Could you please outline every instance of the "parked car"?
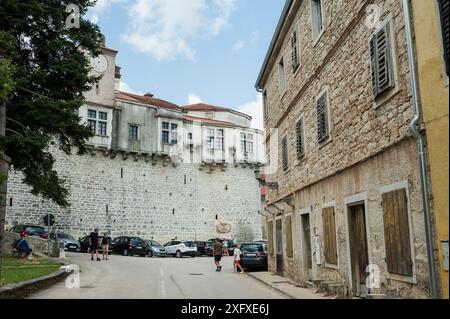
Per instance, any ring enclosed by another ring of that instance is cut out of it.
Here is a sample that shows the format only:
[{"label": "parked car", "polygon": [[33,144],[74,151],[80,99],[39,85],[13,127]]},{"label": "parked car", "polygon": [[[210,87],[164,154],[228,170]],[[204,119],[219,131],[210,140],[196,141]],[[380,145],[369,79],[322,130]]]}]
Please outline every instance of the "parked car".
[{"label": "parked car", "polygon": [[257,242],[249,242],[241,244],[241,248],[242,253],[241,258],[241,267],[248,269],[254,269],[267,270],[268,264],[267,245],[263,243]]},{"label": "parked car", "polygon": [[157,242],[152,240],[146,241],[149,248],[148,252],[148,256],[151,257],[156,256],[161,257],[165,257],[167,256],[166,251],[164,246]]},{"label": "parked car", "polygon": [[166,252],[167,255],[171,255],[175,257],[180,258],[184,256],[188,256],[193,257],[198,256],[197,246],[196,246],[195,242],[191,241],[170,241],[164,245]]},{"label": "parked car", "polygon": [[138,255],[142,257],[149,256],[150,248],[145,240],[138,237],[134,237],[122,236],[114,239],[112,245],[112,250],[114,253],[121,254],[124,256]]},{"label": "parked car", "polygon": [[198,246],[197,247],[198,255],[201,256],[205,255],[212,256],[213,250],[213,242],[211,241],[198,241],[194,243]]},{"label": "parked car", "polygon": [[[90,252],[89,237],[91,236],[85,236],[79,239],[80,245],[80,252],[85,253],[90,253],[91,251]],[[98,249],[99,254],[103,254],[103,248],[101,244],[100,246],[99,244]],[[109,248],[108,254],[112,254],[113,250],[111,245]],[[104,236],[99,236],[99,241],[102,241]]]},{"label": "parked car", "polygon": [[64,245],[64,250],[69,251],[80,251],[81,249],[81,245],[79,241],[79,240],[74,239],[71,235],[64,233],[50,233],[50,239],[58,241]]},{"label": "parked car", "polygon": [[33,236],[42,238],[46,239],[48,238],[48,234],[43,227],[34,225],[22,224],[12,227],[9,231],[16,233],[19,233],[26,232],[28,236]]}]

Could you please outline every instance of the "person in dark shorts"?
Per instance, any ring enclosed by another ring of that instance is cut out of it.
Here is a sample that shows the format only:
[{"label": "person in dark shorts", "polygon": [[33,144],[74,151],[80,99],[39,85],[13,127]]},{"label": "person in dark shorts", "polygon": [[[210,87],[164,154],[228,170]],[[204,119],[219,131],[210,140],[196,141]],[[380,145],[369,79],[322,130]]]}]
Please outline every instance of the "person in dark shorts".
[{"label": "person in dark shorts", "polygon": [[97,260],[97,261],[101,261],[101,260],[98,255],[99,237],[98,231],[97,227],[90,235],[89,237],[89,241],[91,253],[91,259],[93,262],[94,258],[94,252],[95,252]]},{"label": "person in dark shorts", "polygon": [[223,246],[219,239],[216,239],[215,243],[213,245],[213,254],[215,263],[217,268],[216,271],[219,272],[222,270],[222,265],[221,267],[220,263],[222,256]]},{"label": "person in dark shorts", "polygon": [[108,234],[105,231],[103,234],[102,243],[101,241],[102,247],[103,255],[103,259],[104,261],[106,256],[106,260],[109,260],[108,256],[109,254],[109,248],[110,246]]}]

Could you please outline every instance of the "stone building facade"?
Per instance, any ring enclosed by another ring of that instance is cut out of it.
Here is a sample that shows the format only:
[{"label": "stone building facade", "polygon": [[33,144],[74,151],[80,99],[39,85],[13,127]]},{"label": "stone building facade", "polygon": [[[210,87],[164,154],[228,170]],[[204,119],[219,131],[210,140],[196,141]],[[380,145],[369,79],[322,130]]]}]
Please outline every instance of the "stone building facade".
[{"label": "stone building facade", "polygon": [[[347,296],[366,296],[370,294],[382,294],[406,297],[428,297],[428,272],[423,211],[416,144],[407,127],[413,115],[404,24],[401,1],[373,1],[287,0],[285,7],[257,82],[257,87],[264,95],[265,128],[273,133],[267,136],[266,143],[271,163],[276,169],[267,178],[272,187],[268,189],[266,219],[269,231],[269,268],[297,281],[312,281],[325,282],[330,286],[340,286]],[[375,279],[375,284],[367,284],[366,278]]]},{"label": "stone building facade", "polygon": [[55,227],[76,237],[88,234],[96,227],[103,231],[110,231],[113,237],[124,235],[134,235],[164,243],[175,238],[182,240],[206,240],[217,237],[234,239],[239,242],[261,238],[261,197],[257,171],[264,163],[263,132],[250,128],[251,116],[229,109],[203,104],[182,107],[147,94],[143,96],[118,91],[117,85],[120,79],[120,70],[115,63],[116,51],[103,47],[103,54],[91,60],[94,72],[103,76],[99,84],[86,94],[86,101],[79,111],[81,121],[93,129],[96,135],[89,140],[89,154],[67,156],[55,148],[51,151],[56,160],[54,167],[65,180],[70,193],[70,208],[63,209],[29,192],[29,188],[21,182],[23,175],[12,171],[8,182],[7,228],[19,223],[42,224],[42,219],[48,212],[56,216]]}]

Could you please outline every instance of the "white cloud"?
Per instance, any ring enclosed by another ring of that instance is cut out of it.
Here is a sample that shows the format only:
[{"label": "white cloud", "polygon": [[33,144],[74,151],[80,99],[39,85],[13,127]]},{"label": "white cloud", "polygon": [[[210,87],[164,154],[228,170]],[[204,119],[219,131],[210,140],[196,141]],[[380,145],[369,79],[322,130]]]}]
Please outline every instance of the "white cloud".
[{"label": "white cloud", "polygon": [[263,111],[263,103],[262,94],[258,93],[255,100],[244,104],[242,106],[238,107],[238,111],[249,115],[252,116],[252,124],[251,122],[252,127],[260,130],[264,130]]},{"label": "white cloud", "polygon": [[201,98],[198,96],[194,94],[189,94],[187,104],[188,105],[196,104],[201,103],[203,102]]},{"label": "white cloud", "polygon": [[239,40],[235,42],[233,46],[233,51],[239,51],[245,47],[246,46],[246,42],[243,40]]},{"label": "white cloud", "polygon": [[135,0],[129,9],[129,16],[130,20],[129,29],[123,36],[124,40],[135,48],[140,52],[146,53],[158,60],[171,60],[181,56],[191,60],[195,59],[196,52],[192,45],[192,41],[203,36],[215,36],[226,27],[237,0],[182,0]]},{"label": "white cloud", "polygon": [[138,95],[143,95],[143,92],[133,90],[129,84],[125,82],[121,81],[120,82],[119,88],[121,92],[125,92]]},{"label": "white cloud", "polygon": [[90,8],[88,12],[87,18],[94,23],[98,24],[101,16],[105,15],[110,9],[113,3],[114,4],[123,4],[129,1],[130,0],[97,0],[97,1],[94,7]]}]

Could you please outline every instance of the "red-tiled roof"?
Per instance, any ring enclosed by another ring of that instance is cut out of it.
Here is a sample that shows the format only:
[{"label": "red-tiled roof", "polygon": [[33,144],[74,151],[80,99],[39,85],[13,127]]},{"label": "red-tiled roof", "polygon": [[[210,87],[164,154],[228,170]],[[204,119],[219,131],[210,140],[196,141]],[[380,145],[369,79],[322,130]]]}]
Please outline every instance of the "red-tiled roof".
[{"label": "red-tiled roof", "polygon": [[182,109],[177,105],[173,103],[163,100],[147,96],[141,96],[129,93],[116,91],[114,96],[118,99],[146,104],[158,107],[178,110]]},{"label": "red-tiled roof", "polygon": [[233,110],[229,108],[227,108],[216,106],[211,105],[203,103],[199,103],[197,104],[187,105],[182,107],[182,109],[190,111],[212,111],[233,112],[244,115],[244,116],[249,117],[251,117],[250,116],[241,112]]},{"label": "red-tiled roof", "polygon": [[207,124],[212,124],[228,126],[233,127],[242,127],[238,125],[231,122],[216,120],[212,119],[202,118],[185,115],[185,116],[182,117],[187,121],[192,122],[199,122]]}]

